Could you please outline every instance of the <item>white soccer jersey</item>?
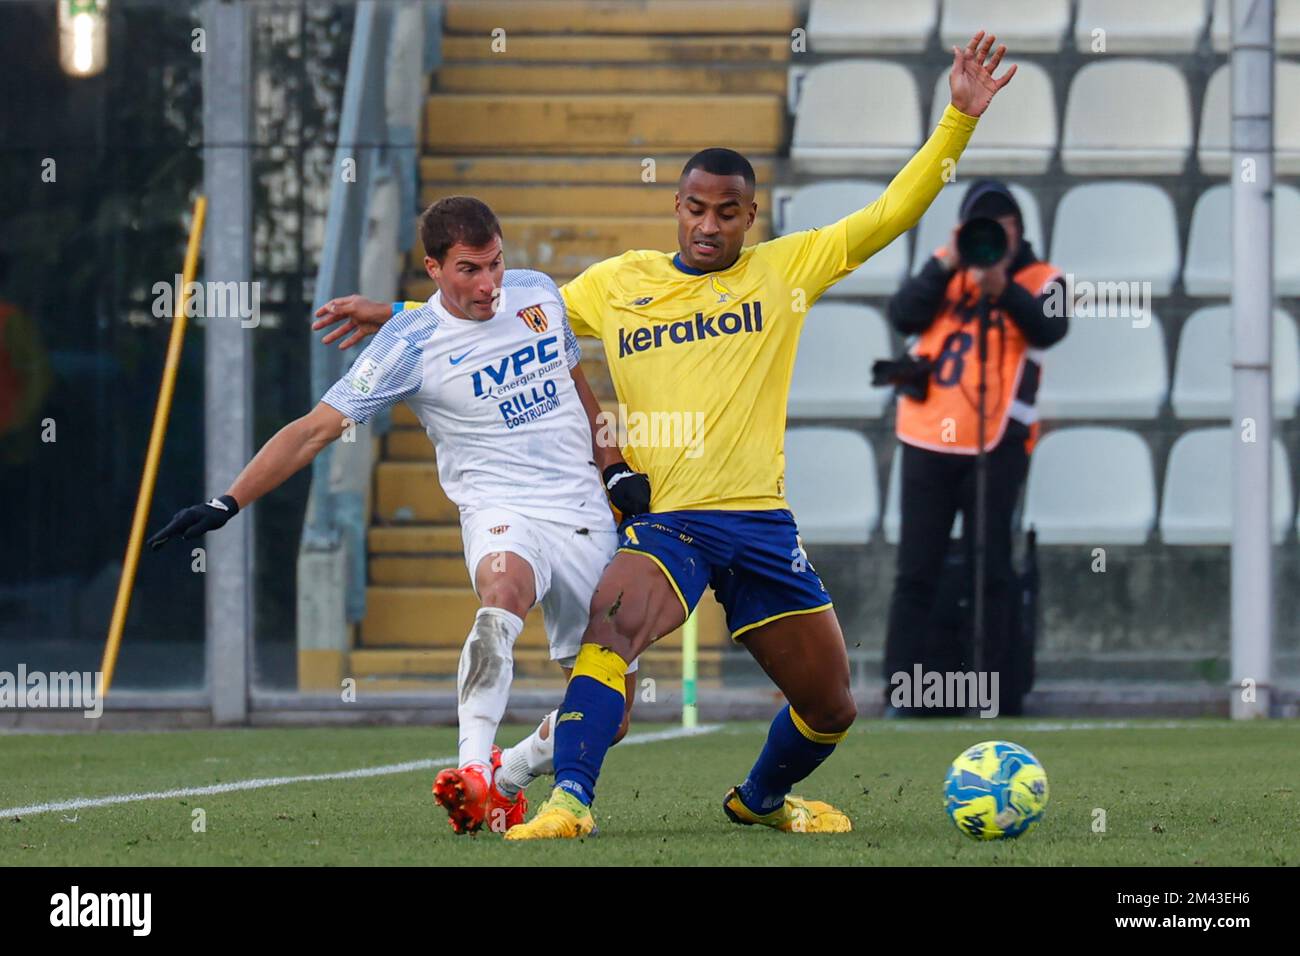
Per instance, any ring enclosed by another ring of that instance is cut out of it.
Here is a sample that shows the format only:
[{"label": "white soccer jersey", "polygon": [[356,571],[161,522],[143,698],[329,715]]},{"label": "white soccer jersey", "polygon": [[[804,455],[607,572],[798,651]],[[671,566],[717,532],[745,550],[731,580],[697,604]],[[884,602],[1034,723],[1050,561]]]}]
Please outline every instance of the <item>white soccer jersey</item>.
[{"label": "white soccer jersey", "polygon": [[442,306],[439,292],[418,309],[402,312],[386,322],[349,371],[321,400],[360,424],[380,410],[405,400],[420,420],[435,447],[440,481],[448,497],[465,513],[488,507],[505,507],[528,517],[603,529],[614,525],[592,454],[592,432],[569,371],[579,362],[580,352],[557,287],[547,275],[529,270],[506,270],[497,313],[485,322],[456,318]]}]

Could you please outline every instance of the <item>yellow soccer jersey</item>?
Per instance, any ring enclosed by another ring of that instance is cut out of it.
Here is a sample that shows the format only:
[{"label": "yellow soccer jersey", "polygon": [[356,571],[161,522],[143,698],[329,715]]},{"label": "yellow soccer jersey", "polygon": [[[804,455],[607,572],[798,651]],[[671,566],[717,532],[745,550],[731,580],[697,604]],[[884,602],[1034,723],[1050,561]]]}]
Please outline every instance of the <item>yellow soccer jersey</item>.
[{"label": "yellow soccer jersey", "polygon": [[601,338],[620,404],[619,440],[629,464],[650,476],[653,512],[693,509],[754,510],[785,508],[783,444],[787,399],[800,331],[808,308],[832,285],[917,222],[942,187],[976,123],[949,105],[935,133],[874,203],[824,228],[798,232],[743,249],[736,263],[724,270],[703,274],[678,265],[673,255],[657,251],[631,251],[592,266],[561,289],[574,333]]}]

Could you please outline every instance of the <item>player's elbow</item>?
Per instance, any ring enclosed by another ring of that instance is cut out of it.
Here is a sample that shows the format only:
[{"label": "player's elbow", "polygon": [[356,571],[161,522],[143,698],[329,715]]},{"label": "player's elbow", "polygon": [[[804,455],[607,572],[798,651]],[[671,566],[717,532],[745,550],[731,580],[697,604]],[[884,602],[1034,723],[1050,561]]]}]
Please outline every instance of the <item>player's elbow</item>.
[{"label": "player's elbow", "polygon": [[300,445],[313,457],[331,443],[339,438],[352,423],[344,415],[322,404],[294,423]]}]

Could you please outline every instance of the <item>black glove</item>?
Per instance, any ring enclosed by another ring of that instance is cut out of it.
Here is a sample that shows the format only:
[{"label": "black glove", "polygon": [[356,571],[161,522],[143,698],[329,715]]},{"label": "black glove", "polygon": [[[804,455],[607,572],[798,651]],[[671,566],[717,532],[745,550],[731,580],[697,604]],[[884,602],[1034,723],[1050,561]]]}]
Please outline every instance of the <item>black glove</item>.
[{"label": "black glove", "polygon": [[605,469],[602,475],[610,502],[626,518],[649,512],[651,500],[651,489],[647,475],[635,471],[625,463],[615,463]]},{"label": "black glove", "polygon": [[227,521],[238,513],[239,505],[231,495],[223,495],[204,504],[193,506],[177,512],[166,526],[149,538],[147,543],[152,550],[157,550],[174,538],[193,539],[223,527]]}]

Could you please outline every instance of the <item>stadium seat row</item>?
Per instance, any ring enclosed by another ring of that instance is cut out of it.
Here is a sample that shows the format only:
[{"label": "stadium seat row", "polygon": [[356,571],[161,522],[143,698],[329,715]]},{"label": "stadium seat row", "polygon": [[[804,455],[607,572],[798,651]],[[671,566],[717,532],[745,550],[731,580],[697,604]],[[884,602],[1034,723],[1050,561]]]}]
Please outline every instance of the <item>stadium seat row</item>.
[{"label": "stadium seat row", "polygon": [[[1047,172],[1059,145],[1063,170],[1074,175],[1176,175],[1185,171],[1194,142],[1201,171],[1214,177],[1227,174],[1230,162],[1230,70],[1225,63],[1208,80],[1201,111],[1198,142],[1194,136],[1191,94],[1183,72],[1172,63],[1124,58],[1087,63],[1074,74],[1060,124],[1051,76],[1040,64],[1021,61],[1015,78],[980,122],[959,164],[964,175],[1007,172],[1038,175]],[[909,158],[938,119],[949,99],[947,69],[936,78],[929,126],[923,132],[918,91],[910,69],[895,62],[859,59],[834,61],[791,70],[790,101],[795,114],[791,156],[795,168],[806,173],[892,172]],[[1300,173],[1300,62],[1278,60],[1275,66],[1275,168],[1282,175]],[[842,95],[847,88],[857,92],[852,98]]]},{"label": "stadium seat row", "polygon": [[[1053,430],[1040,441],[1032,456],[1022,512],[1022,528],[1035,527],[1042,545],[1137,545],[1145,543],[1154,528],[1167,545],[1226,545],[1231,540],[1231,488],[1232,444],[1239,436],[1232,428],[1202,428],[1185,432],[1173,444],[1165,471],[1160,507],[1157,513],[1155,470],[1150,450],[1139,434],[1120,428],[1080,427]],[[881,522],[875,455],[870,444],[860,433],[838,428],[808,427],[787,430],[785,447],[788,497],[805,542],[816,544],[865,545]],[[1281,544],[1293,517],[1291,475],[1284,448],[1275,438],[1272,449],[1273,541]],[[899,540],[899,454],[893,454],[883,525],[884,538],[893,545]],[[1244,445],[1253,452],[1262,446]]]},{"label": "stadium seat row", "polygon": [[[1137,323],[1128,319],[1075,317],[1066,338],[1042,355],[1042,381],[1037,406],[1045,419],[1156,419],[1168,396],[1175,416],[1181,419],[1226,419],[1232,415],[1231,378],[1231,318],[1229,305],[1202,308],[1187,318],[1178,340],[1171,391],[1167,366],[1165,334],[1157,315]],[[788,408],[789,417],[858,420],[882,417],[892,396],[889,388],[873,388],[870,383],[872,361],[890,356],[893,350],[887,322],[874,307],[824,301],[812,307],[805,323],[792,380]],[[1300,346],[1294,319],[1280,309],[1274,313],[1273,360],[1274,417],[1293,419],[1300,399]]]},{"label": "stadium seat row", "polygon": [[[1212,46],[1216,52],[1227,52],[1230,41],[1230,0],[1214,0],[1212,7],[1204,0],[1079,0],[1074,17],[1070,0],[944,0],[940,16],[940,0],[812,0],[807,21],[810,50],[826,53],[924,51],[937,27],[942,48],[963,43],[977,30],[996,26],[998,37],[1016,51],[1052,53],[1062,49],[1073,22],[1073,43],[1080,52],[1096,52],[1098,42],[1104,40],[1106,53],[1185,53],[1195,50],[1209,20]],[[1300,0],[1277,0],[1275,33],[1280,52],[1300,52]]]},{"label": "stadium seat row", "polygon": [[[1185,293],[1195,297],[1227,296],[1231,289],[1230,184],[1214,185],[1199,197],[1193,210],[1185,259],[1180,252],[1177,216],[1173,202],[1163,189],[1150,183],[1109,181],[1082,184],[1067,191],[1056,209],[1048,259],[1078,280],[1138,283],[1149,282],[1151,296],[1169,296],[1181,271]],[[873,200],[886,186],[879,181],[829,180],[791,189],[773,190],[774,228],[781,234],[824,225]],[[1300,296],[1300,189],[1280,184],[1274,190],[1274,282],[1277,295]],[[908,273],[909,239],[901,237],[827,292],[831,297],[891,295]],[[910,260],[913,273],[950,238],[966,182],[955,182],[944,188],[920,223]],[[1038,202],[1030,191],[1013,183],[1012,189],[1022,208],[1026,237],[1042,256],[1044,251],[1042,223]]]}]

